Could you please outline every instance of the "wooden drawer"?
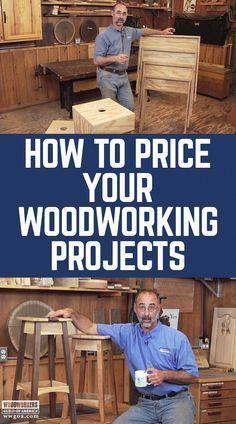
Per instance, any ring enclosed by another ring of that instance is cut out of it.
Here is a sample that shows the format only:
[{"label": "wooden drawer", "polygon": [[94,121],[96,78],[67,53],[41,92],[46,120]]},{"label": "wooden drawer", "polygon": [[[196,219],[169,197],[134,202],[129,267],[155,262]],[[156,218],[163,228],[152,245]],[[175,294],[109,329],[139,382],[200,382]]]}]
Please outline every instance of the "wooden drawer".
[{"label": "wooden drawer", "polygon": [[227,407],[236,406],[236,398],[231,398],[233,399],[220,399],[204,400],[200,402],[200,406],[201,410],[204,409],[214,408],[218,408]]},{"label": "wooden drawer", "polygon": [[216,408],[205,410],[201,410],[200,419],[201,424],[212,423],[216,423],[224,421],[231,420],[231,422],[236,415],[236,406],[233,407],[229,408]]},{"label": "wooden drawer", "polygon": [[217,382],[201,383],[201,391],[205,391],[218,390],[232,389],[236,389],[236,381],[221,381]]},{"label": "wooden drawer", "polygon": [[212,399],[210,400],[216,399],[235,398],[236,398],[236,389],[232,390],[216,390],[206,391],[201,393],[201,400],[203,400]]}]

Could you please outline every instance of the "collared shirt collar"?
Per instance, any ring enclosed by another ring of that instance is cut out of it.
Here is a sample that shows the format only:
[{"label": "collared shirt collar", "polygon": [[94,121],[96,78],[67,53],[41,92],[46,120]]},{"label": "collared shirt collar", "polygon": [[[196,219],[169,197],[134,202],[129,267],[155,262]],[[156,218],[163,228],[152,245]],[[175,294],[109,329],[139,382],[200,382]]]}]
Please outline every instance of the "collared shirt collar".
[{"label": "collared shirt collar", "polygon": [[159,332],[160,332],[162,324],[161,324],[159,320],[157,323],[157,326],[149,332],[150,331],[146,331],[141,328],[141,324],[139,324],[140,333],[144,336],[150,335],[150,337],[154,334],[158,333]]}]

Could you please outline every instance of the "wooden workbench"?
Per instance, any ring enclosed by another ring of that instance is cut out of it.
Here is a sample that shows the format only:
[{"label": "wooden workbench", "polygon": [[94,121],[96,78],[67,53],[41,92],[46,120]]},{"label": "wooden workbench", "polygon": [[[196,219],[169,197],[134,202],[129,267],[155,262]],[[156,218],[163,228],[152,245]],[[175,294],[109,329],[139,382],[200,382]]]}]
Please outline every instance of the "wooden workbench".
[{"label": "wooden workbench", "polygon": [[[97,87],[96,80],[96,70],[97,68],[92,59],[82,59],[78,60],[75,60],[56,62],[45,64],[39,64],[39,71],[41,75],[53,74],[57,79],[59,83],[61,108],[66,108],[70,113],[70,117],[72,117],[72,108],[74,101],[75,94],[81,91],[90,90]],[[132,81],[136,80],[137,59],[137,55],[131,55],[129,63],[128,72],[129,80]]]}]

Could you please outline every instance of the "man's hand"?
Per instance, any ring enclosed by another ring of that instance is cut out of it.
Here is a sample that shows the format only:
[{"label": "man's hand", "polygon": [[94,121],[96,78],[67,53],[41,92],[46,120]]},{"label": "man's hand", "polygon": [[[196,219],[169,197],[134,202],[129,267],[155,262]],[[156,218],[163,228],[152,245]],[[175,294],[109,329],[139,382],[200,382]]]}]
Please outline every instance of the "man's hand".
[{"label": "man's hand", "polygon": [[71,308],[64,308],[66,309],[61,309],[56,311],[52,311],[47,314],[47,317],[51,318],[60,317],[67,318],[71,318],[75,311]]},{"label": "man's hand", "polygon": [[164,382],[165,378],[165,371],[160,370],[153,368],[149,368],[146,370],[148,374],[148,381],[154,385],[155,386],[161,385]]},{"label": "man's hand", "polygon": [[167,28],[163,30],[162,29],[162,34],[165,35],[173,35],[175,31],[175,29],[170,27],[171,28]]},{"label": "man's hand", "polygon": [[128,61],[129,57],[127,55],[123,54],[120,54],[116,56],[116,58],[115,62],[122,64],[123,64]]}]

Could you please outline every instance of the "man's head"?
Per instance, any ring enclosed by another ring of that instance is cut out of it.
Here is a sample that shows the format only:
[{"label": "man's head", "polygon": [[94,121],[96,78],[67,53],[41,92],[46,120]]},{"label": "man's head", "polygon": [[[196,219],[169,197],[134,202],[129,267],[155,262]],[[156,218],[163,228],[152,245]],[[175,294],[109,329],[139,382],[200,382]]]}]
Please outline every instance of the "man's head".
[{"label": "man's head", "polygon": [[117,1],[117,2],[113,7],[112,13],[113,25],[118,28],[122,28],[122,27],[125,22],[127,18],[127,14],[128,14],[126,5],[121,1]]},{"label": "man's head", "polygon": [[143,290],[138,293],[135,299],[134,306],[134,310],[136,314],[140,324],[143,330],[150,331],[156,327],[159,317],[161,309],[161,306],[159,302],[159,298],[158,293],[154,290]]}]

